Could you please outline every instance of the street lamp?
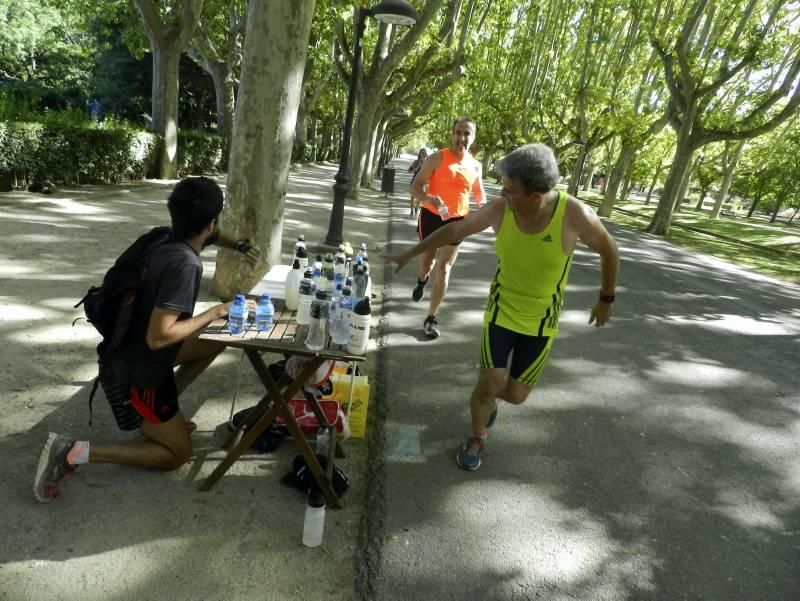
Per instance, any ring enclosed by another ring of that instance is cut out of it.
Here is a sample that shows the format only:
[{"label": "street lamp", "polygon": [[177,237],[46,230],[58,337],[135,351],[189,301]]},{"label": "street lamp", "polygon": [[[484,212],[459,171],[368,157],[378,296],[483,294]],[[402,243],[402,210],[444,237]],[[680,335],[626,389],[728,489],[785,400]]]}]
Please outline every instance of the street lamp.
[{"label": "street lamp", "polygon": [[350,189],[348,171],[351,137],[359,72],[361,63],[361,43],[366,23],[366,17],[370,16],[383,23],[410,26],[418,21],[418,13],[406,0],[383,0],[371,9],[358,8],[354,41],[350,81],[339,168],[335,177],[334,196],[328,231],[325,241],[327,245],[336,246],[343,241],[342,231],[345,199]]}]

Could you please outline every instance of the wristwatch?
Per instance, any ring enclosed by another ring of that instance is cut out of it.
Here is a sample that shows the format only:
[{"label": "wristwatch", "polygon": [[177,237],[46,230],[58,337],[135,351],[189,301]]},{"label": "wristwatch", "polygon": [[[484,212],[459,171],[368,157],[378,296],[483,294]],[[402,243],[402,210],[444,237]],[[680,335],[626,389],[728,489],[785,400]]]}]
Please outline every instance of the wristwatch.
[{"label": "wristwatch", "polygon": [[238,239],[234,244],[234,249],[242,254],[246,254],[252,247],[248,239]]},{"label": "wristwatch", "polygon": [[599,300],[605,303],[612,304],[615,300],[615,294],[605,294],[601,291],[599,295]]}]

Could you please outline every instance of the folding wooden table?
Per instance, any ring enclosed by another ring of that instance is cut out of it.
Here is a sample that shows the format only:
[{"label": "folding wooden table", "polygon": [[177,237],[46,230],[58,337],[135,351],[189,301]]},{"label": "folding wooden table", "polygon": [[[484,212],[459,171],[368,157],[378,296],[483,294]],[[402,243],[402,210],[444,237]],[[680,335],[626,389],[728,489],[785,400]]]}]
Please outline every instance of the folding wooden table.
[{"label": "folding wooden table", "polygon": [[[243,350],[265,388],[265,393],[258,403],[223,445],[228,451],[226,457],[204,481],[199,488],[204,491],[209,490],[231,466],[269,426],[278,414],[283,418],[297,448],[305,459],[330,508],[341,508],[341,501],[331,486],[333,470],[333,457],[337,450],[335,426],[329,423],[317,401],[312,395],[305,395],[321,426],[328,427],[330,434],[330,447],[327,464],[327,471],[323,469],[287,404],[302,388],[305,381],[327,360],[352,363],[365,360],[365,356],[349,353],[345,348],[332,344],[330,338],[324,349],[316,351],[307,348],[304,344],[308,326],[299,326],[296,322],[296,313],[285,308],[284,301],[274,299],[275,313],[272,329],[260,333],[251,319],[245,332],[234,335],[230,333],[226,320],[219,320],[206,327],[199,335],[199,339],[212,341]],[[298,377],[291,381],[286,373],[276,381],[271,374],[262,357],[264,352],[277,353],[286,356],[297,355],[309,358]]]}]

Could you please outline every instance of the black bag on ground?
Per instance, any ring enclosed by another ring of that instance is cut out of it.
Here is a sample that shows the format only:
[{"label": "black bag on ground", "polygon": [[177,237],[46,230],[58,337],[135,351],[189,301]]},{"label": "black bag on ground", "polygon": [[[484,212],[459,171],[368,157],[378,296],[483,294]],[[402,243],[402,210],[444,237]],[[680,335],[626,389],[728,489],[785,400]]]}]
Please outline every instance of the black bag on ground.
[{"label": "black bag on ground", "polygon": [[[288,434],[287,429],[283,426],[278,425],[273,422],[253,442],[250,446],[253,450],[264,453],[272,452],[277,449]],[[255,407],[251,407],[246,409],[239,411],[232,416],[230,426],[235,431]]]},{"label": "black bag on ground", "polygon": [[[297,455],[293,461],[292,471],[282,477],[281,483],[296,488],[302,492],[307,493],[311,490],[319,493],[319,487],[305,459],[302,455]],[[339,467],[334,464],[333,469],[333,473],[331,485],[336,495],[340,497],[344,495],[349,488],[349,481],[346,475]],[[315,454],[324,472],[326,470],[327,462],[327,457],[320,454]]]},{"label": "black bag on ground", "polygon": [[[137,289],[144,276],[149,253],[159,246],[173,239],[172,228],[164,226],[154,228],[142,235],[119,256],[112,267],[107,271],[100,286],[92,286],[74,308],[83,307],[86,318],[104,338],[97,346],[98,362],[102,363],[108,352],[120,346],[128,331],[132,317]],[[89,400],[90,414],[89,425],[92,425],[91,408],[99,381],[99,375],[94,381]]]}]

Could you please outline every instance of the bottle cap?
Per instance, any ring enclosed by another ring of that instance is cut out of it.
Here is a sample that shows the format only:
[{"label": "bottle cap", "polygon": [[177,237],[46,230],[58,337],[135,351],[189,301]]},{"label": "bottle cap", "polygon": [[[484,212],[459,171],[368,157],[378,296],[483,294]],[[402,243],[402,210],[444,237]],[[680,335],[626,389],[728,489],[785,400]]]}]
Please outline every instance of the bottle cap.
[{"label": "bottle cap", "polygon": [[333,281],[334,279],[334,274],[330,272],[328,272],[327,276],[327,280]]},{"label": "bottle cap", "polygon": [[307,267],[304,273],[304,277],[309,278],[309,279],[313,278],[313,271],[311,267]]},{"label": "bottle cap", "polygon": [[321,254],[317,254],[319,255],[316,255],[316,261],[321,262],[322,262],[322,258],[323,259]]},{"label": "bottle cap", "polygon": [[346,286],[351,287],[353,283],[353,281],[352,277],[348,277],[346,280]]},{"label": "bottle cap", "polygon": [[344,290],[343,289],[343,285],[340,283],[339,282],[336,286],[336,289],[340,291]]},{"label": "bottle cap", "polygon": [[262,294],[261,299],[262,302],[269,301],[271,301],[271,295],[268,293],[266,292]]},{"label": "bottle cap", "polygon": [[299,259],[294,259],[294,260],[292,268],[295,269],[300,269],[300,264]]},{"label": "bottle cap", "polygon": [[370,315],[371,313],[370,299],[366,296],[356,304],[353,310],[354,313],[358,315]]},{"label": "bottle cap", "polygon": [[305,248],[305,247],[300,246],[302,247],[298,247],[297,251],[295,256],[298,258],[307,258],[307,252]]},{"label": "bottle cap", "polygon": [[351,294],[351,288],[347,286],[345,286],[342,290],[342,295],[345,296],[350,296]]},{"label": "bottle cap", "polygon": [[362,263],[362,259],[363,260],[361,255],[357,255],[356,258],[356,265],[360,265]]},{"label": "bottle cap", "polygon": [[305,237],[304,234],[300,234],[297,239],[299,241],[305,241]]},{"label": "bottle cap", "polygon": [[316,292],[316,299],[321,300],[328,300],[328,295],[326,291],[319,290],[317,291]]},{"label": "bottle cap", "polygon": [[315,508],[325,507],[326,504],[324,495],[320,491],[316,490],[309,490],[308,497],[308,505]]},{"label": "bottle cap", "polygon": [[336,258],[336,263],[339,264],[344,264],[345,262],[345,258],[341,256],[340,256]]}]

